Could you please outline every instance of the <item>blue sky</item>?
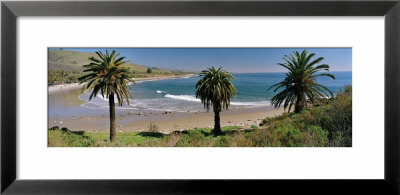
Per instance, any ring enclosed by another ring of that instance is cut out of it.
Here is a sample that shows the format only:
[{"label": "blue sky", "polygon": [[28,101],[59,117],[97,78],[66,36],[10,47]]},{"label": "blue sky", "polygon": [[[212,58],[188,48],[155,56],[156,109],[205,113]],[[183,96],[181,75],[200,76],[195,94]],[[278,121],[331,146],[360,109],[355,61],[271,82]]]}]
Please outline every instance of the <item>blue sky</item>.
[{"label": "blue sky", "polygon": [[[238,73],[243,72],[285,72],[287,71],[276,63],[283,63],[282,57],[296,50],[300,52],[305,49],[316,54],[315,59],[318,57],[325,57],[321,63],[330,65],[330,71],[352,71],[352,48],[64,48],[62,49],[84,52],[89,52],[110,50],[114,49],[121,53],[121,56],[126,56],[131,62],[146,66],[177,70],[182,70],[199,71],[211,66],[220,67],[230,72]],[[57,48],[49,48],[52,49],[59,49]]]}]

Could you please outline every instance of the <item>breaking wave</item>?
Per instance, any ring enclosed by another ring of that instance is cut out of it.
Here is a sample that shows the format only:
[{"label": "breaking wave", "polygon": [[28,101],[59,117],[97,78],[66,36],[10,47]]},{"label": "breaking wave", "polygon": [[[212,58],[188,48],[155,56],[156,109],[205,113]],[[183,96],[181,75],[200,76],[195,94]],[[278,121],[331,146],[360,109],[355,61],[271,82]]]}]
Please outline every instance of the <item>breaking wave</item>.
[{"label": "breaking wave", "polygon": [[[230,105],[239,106],[248,106],[252,107],[265,106],[270,106],[270,102],[268,101],[249,102],[244,102],[234,101],[230,103]],[[191,95],[176,95],[166,94],[164,97],[173,99],[186,101],[195,102],[201,102],[201,100],[196,98],[195,96]]]}]

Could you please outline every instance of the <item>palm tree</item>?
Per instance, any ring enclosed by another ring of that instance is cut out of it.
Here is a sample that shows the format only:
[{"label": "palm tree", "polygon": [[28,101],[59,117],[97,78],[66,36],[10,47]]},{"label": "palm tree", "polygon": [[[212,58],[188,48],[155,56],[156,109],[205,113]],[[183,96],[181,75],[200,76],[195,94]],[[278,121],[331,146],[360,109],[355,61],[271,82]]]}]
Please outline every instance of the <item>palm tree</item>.
[{"label": "palm tree", "polygon": [[283,102],[285,111],[289,105],[288,113],[292,107],[295,103],[295,113],[299,113],[307,104],[307,98],[313,105],[316,100],[333,96],[332,92],[326,87],[320,84],[316,83],[316,77],[325,76],[335,79],[334,75],[327,73],[321,73],[318,71],[329,71],[329,65],[325,64],[318,65],[324,58],[322,57],[312,60],[315,55],[314,53],[309,54],[309,52],[305,50],[300,54],[297,50],[293,52],[294,56],[292,54],[283,56],[285,63],[278,63],[278,65],[285,67],[290,72],[286,73],[286,78],[281,82],[275,84],[268,89],[269,90],[275,87],[274,92],[276,92],[280,89],[283,89],[271,99],[271,103],[277,108],[279,108]]},{"label": "palm tree", "polygon": [[120,107],[123,103],[123,99],[126,99],[127,104],[129,105],[129,99],[133,97],[127,89],[128,82],[136,83],[128,76],[129,70],[122,66],[128,61],[124,61],[125,57],[117,57],[121,55],[114,50],[110,54],[107,49],[105,54],[99,51],[95,52],[98,58],[94,57],[89,57],[90,63],[82,66],[86,69],[82,72],[90,72],[85,75],[78,78],[81,84],[85,83],[82,89],[83,91],[86,90],[91,91],[89,101],[94,97],[96,97],[99,91],[103,98],[105,97],[109,99],[110,122],[110,141],[115,141],[117,132],[116,133],[115,110],[115,103],[114,96],[116,96]]},{"label": "palm tree", "polygon": [[235,95],[237,91],[233,84],[231,83],[231,79],[234,80],[235,78],[229,73],[225,71],[220,68],[216,69],[212,67],[202,71],[199,75],[201,78],[197,83],[195,87],[196,89],[196,98],[200,98],[204,106],[208,111],[212,105],[214,113],[214,127],[213,134],[217,135],[221,134],[220,119],[220,113],[222,109],[228,109],[229,104],[231,99]]}]

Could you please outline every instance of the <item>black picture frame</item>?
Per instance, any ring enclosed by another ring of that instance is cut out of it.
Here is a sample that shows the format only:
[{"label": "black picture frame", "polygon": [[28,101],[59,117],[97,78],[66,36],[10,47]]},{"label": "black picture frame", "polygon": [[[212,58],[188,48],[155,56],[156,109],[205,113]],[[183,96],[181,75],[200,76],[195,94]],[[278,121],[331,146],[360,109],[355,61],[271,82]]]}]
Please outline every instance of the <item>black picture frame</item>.
[{"label": "black picture frame", "polygon": [[[260,193],[301,194],[361,194],[365,193],[380,194],[399,194],[400,152],[400,103],[400,52],[400,5],[399,0],[341,0],[337,1],[315,0],[301,0],[221,1],[176,1],[25,1],[1,1],[1,193],[8,194],[210,194],[251,194]],[[18,16],[385,16],[385,143],[385,175],[383,180],[24,180],[16,179],[16,149],[17,67],[16,61],[17,43],[17,21]]]}]

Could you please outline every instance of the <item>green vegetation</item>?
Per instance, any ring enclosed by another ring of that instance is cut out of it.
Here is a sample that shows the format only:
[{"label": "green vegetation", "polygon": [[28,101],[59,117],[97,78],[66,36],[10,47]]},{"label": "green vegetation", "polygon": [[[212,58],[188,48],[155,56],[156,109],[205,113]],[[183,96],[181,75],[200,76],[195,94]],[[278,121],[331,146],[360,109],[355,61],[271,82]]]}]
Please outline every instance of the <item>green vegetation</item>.
[{"label": "green vegetation", "polygon": [[59,129],[58,127],[54,127],[49,129],[48,136],[49,137],[48,142],[48,147],[92,147],[115,146],[142,146],[144,142],[147,142],[158,138],[152,134],[150,134],[154,136],[149,136],[145,134],[137,132],[118,132],[118,140],[114,142],[109,142],[109,132],[97,132],[99,133],[84,131],[71,131],[65,128]]},{"label": "green vegetation", "polygon": [[[53,85],[67,83],[76,83],[78,82],[77,78],[83,75],[83,70],[82,65],[90,63],[90,57],[97,55],[95,53],[81,52],[74,51],[70,50],[48,50],[48,63],[49,67],[48,76],[48,86]],[[153,77],[172,76],[176,76],[185,75],[189,72],[174,71],[170,71],[162,69],[155,67],[150,67],[152,75],[147,73],[148,67],[128,62],[124,65],[129,71],[129,76],[132,78],[146,78]]]},{"label": "green vegetation", "polygon": [[49,70],[48,77],[48,85],[54,85],[66,83],[67,84],[73,83],[77,83],[78,81],[78,77],[82,76],[82,72],[78,71],[68,70],[61,70],[57,71],[53,70]]},{"label": "green vegetation", "polygon": [[327,97],[333,97],[332,92],[326,87],[315,82],[317,77],[322,76],[326,76],[335,79],[334,75],[327,73],[317,73],[322,70],[329,71],[329,65],[325,64],[314,66],[323,60],[323,56],[315,60],[311,61],[315,54],[309,54],[308,51],[305,50],[301,53],[294,51],[295,58],[291,53],[290,56],[284,55],[283,60],[287,61],[284,63],[279,63],[277,64],[284,67],[289,70],[284,81],[278,83],[270,87],[269,90],[275,87],[274,92],[276,92],[282,88],[282,90],[271,99],[271,103],[276,108],[280,107],[283,102],[285,110],[289,106],[288,112],[290,112],[292,106],[295,105],[294,113],[299,113],[307,104],[307,100],[313,104],[314,102]]},{"label": "green vegetation", "polygon": [[285,113],[279,116],[272,118],[265,118],[260,125],[260,127],[256,126],[246,129],[234,126],[222,127],[221,134],[217,136],[212,133],[212,129],[206,128],[181,131],[176,131],[169,134],[164,134],[153,131],[157,128],[154,123],[150,123],[149,132],[119,132],[117,141],[113,143],[108,141],[107,132],[71,131],[65,128],[61,129],[54,127],[49,130],[49,138],[48,145],[59,147],[92,147],[119,146],[123,147],[130,146],[157,147],[265,147],[352,147],[352,89],[349,85],[345,90],[338,93],[337,97],[323,103],[319,106],[313,106],[306,109],[299,113]]},{"label": "green vegetation", "polygon": [[115,142],[117,133],[116,129],[115,114],[115,106],[114,95],[116,96],[120,107],[123,105],[124,98],[129,106],[129,99],[132,99],[132,96],[128,90],[127,87],[128,82],[136,83],[129,77],[128,71],[123,65],[128,61],[124,61],[125,57],[119,57],[120,54],[113,50],[110,55],[107,49],[105,54],[99,51],[96,52],[98,58],[94,57],[90,57],[90,63],[83,66],[86,69],[82,72],[89,72],[89,73],[78,78],[81,84],[85,83],[82,90],[86,90],[91,92],[91,95],[89,97],[89,101],[94,97],[96,97],[99,91],[104,99],[105,96],[109,99],[110,119],[110,138],[111,142]]},{"label": "green vegetation", "polygon": [[176,131],[170,134],[164,134],[157,132],[120,132],[118,135],[118,140],[115,142],[109,142],[107,132],[101,132],[75,131],[71,131],[65,128],[59,129],[59,127],[53,127],[49,129],[49,138],[48,145],[51,147],[93,147],[116,146],[124,147],[129,146],[137,146],[158,147],[162,146],[173,147],[173,146],[180,147],[186,147],[190,146],[194,147],[205,146],[228,146],[226,141],[227,137],[233,136],[238,133],[246,133],[246,130],[239,130],[239,127],[231,127],[223,127],[221,136],[214,136],[212,133],[212,129],[203,128],[183,131]]},{"label": "green vegetation", "polygon": [[[265,118],[261,125],[266,127],[269,131],[269,137],[275,137],[275,144],[271,145],[298,146],[315,146],[315,144],[323,146],[340,147],[347,147],[352,146],[352,90],[351,86],[346,86],[344,91],[340,91],[335,98],[325,102],[320,102],[320,106],[314,106],[304,110],[299,113],[285,113],[280,116],[273,118]],[[300,132],[302,136],[298,136]]]},{"label": "green vegetation", "polygon": [[147,71],[145,71],[149,74],[153,73],[152,72],[152,69],[151,68],[147,68]]},{"label": "green vegetation", "polygon": [[201,79],[197,83],[195,87],[196,89],[196,98],[200,98],[201,102],[208,111],[212,105],[214,114],[214,129],[213,133],[216,135],[221,134],[220,119],[220,113],[222,109],[228,109],[230,101],[236,93],[237,91],[231,81],[235,79],[231,74],[225,71],[220,68],[216,69],[212,67],[205,70],[203,70],[200,74]]}]

